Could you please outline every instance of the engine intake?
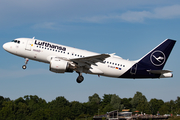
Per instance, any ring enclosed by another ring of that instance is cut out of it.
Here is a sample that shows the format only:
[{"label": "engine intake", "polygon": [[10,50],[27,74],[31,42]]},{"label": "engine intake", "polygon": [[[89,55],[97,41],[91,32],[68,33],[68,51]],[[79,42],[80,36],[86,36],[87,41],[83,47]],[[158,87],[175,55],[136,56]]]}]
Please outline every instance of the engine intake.
[{"label": "engine intake", "polygon": [[73,72],[73,69],[69,63],[70,62],[60,59],[53,59],[50,61],[50,65],[49,70],[56,73]]}]

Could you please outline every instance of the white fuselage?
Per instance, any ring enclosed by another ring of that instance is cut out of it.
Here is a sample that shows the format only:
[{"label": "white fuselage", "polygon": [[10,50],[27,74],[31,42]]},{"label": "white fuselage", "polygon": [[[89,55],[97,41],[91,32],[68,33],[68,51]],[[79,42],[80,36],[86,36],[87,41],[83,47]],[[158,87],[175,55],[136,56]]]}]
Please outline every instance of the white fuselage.
[{"label": "white fuselage", "polygon": [[[12,42],[9,42],[3,45],[3,48],[7,51],[13,54],[24,58],[28,58],[33,60],[41,62],[50,63],[52,57],[59,57],[62,59],[69,60],[79,58],[83,58],[97,55],[101,55],[100,54],[88,51],[75,48],[62,45],[58,44],[56,44],[40,40],[27,38],[17,38],[16,41]],[[83,72],[86,73],[100,75],[111,77],[119,77],[127,71],[136,63],[135,61],[131,61],[125,60],[118,56],[111,54],[110,57],[106,58],[103,62],[98,62],[94,65],[95,64],[91,64],[91,68],[88,70],[84,69]]]}]

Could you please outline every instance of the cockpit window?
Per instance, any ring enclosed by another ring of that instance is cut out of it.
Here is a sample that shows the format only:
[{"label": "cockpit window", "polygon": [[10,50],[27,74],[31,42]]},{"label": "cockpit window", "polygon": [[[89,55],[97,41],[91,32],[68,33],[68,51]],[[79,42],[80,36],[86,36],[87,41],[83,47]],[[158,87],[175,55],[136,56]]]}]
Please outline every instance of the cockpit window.
[{"label": "cockpit window", "polygon": [[18,40],[12,40],[11,42],[17,43],[20,44],[20,41]]}]

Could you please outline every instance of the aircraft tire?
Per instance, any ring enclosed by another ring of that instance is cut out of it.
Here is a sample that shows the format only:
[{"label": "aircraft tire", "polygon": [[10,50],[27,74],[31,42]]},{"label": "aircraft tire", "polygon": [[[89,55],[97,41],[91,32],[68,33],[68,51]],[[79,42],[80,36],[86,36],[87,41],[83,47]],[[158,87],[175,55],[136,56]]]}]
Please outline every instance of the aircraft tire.
[{"label": "aircraft tire", "polygon": [[78,76],[77,80],[76,78],[77,83],[81,83],[84,79],[85,78],[81,75],[82,76]]},{"label": "aircraft tire", "polygon": [[25,70],[27,68],[26,65],[24,65],[21,67]]}]

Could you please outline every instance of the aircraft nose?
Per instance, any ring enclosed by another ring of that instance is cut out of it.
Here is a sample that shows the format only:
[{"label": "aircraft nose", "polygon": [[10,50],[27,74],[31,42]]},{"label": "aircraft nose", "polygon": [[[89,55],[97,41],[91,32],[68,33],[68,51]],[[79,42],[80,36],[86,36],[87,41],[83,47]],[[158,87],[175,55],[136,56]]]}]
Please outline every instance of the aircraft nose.
[{"label": "aircraft nose", "polygon": [[3,43],[3,49],[6,50],[7,50],[8,46],[6,42],[4,45]]}]

